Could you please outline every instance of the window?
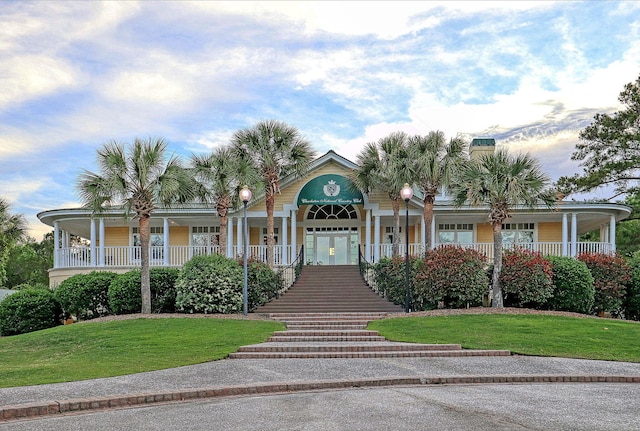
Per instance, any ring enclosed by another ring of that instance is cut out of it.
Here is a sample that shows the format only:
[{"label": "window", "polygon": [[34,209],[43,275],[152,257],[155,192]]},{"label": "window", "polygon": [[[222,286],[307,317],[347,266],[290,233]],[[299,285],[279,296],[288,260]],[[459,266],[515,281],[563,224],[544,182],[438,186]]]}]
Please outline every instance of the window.
[{"label": "window", "polygon": [[438,242],[441,244],[469,244],[473,243],[473,224],[450,224],[446,223],[438,225]]},{"label": "window", "polygon": [[[390,244],[394,243],[393,242],[393,226],[386,226],[385,229],[385,234],[384,239],[385,237],[385,243]],[[403,243],[403,239],[404,237],[402,236],[403,230],[403,226],[399,227],[398,235],[400,235],[400,242]]]},{"label": "window", "polygon": [[506,223],[502,225],[502,237],[504,243],[516,243],[514,244],[523,243],[530,243],[534,242],[535,223]]},{"label": "window", "polygon": [[[278,242],[279,230],[277,227],[274,227],[274,243],[277,245],[279,241]],[[263,238],[263,244],[266,245],[267,243],[267,228],[263,228],[262,230]]]},{"label": "window", "polygon": [[[162,260],[164,257],[164,227],[150,227],[150,258],[154,260]],[[139,228],[135,227],[132,228],[133,246],[136,247],[140,247],[141,243],[140,239]],[[135,249],[133,259],[140,260],[139,249]]]},{"label": "window", "polygon": [[220,233],[220,226],[193,226],[192,229],[192,245],[195,247],[203,246],[201,247],[215,246],[219,245]]},{"label": "window", "polygon": [[350,220],[354,220],[358,219],[356,209],[351,205],[313,205],[309,210],[307,217],[308,220],[324,220],[331,219]]}]

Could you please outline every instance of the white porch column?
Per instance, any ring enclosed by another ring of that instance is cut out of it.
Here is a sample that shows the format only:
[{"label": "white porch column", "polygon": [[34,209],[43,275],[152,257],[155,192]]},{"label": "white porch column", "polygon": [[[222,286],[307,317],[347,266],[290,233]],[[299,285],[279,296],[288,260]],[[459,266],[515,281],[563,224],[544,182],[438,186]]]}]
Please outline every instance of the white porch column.
[{"label": "white porch column", "polygon": [[365,259],[367,262],[371,262],[371,210],[366,208],[365,217]]},{"label": "white porch column", "polygon": [[226,256],[229,258],[233,258],[233,219],[232,217],[228,217],[227,222],[227,243]]},{"label": "white porch column", "polygon": [[378,262],[380,259],[380,216],[378,215],[374,215],[374,262]]},{"label": "white porch column", "polygon": [[437,225],[435,213],[432,218],[432,222],[430,227],[429,227],[431,230],[431,243],[432,247],[434,247],[436,243],[436,229]]},{"label": "white porch column", "polygon": [[170,250],[169,246],[170,238],[169,228],[170,224],[169,223],[169,219],[165,217],[163,220],[163,246],[164,266],[170,266]]},{"label": "white porch column", "polygon": [[291,246],[292,251],[291,260],[294,261],[297,257],[297,210],[291,210]]},{"label": "white porch column", "polygon": [[564,256],[568,256],[568,217],[567,213],[562,213],[562,234],[561,239],[562,243],[561,250],[561,255]]},{"label": "white porch column", "polygon": [[99,260],[98,265],[101,266],[105,266],[105,227],[104,218],[100,218],[99,221]]},{"label": "white porch column", "polygon": [[237,253],[239,255],[243,252],[244,248],[243,247],[244,245],[242,239],[242,234],[243,230],[242,223],[242,217],[237,217],[237,230],[236,235]]},{"label": "white porch column", "polygon": [[571,257],[576,257],[577,255],[577,215],[576,213],[572,213],[571,224]]},{"label": "white porch column", "polygon": [[616,224],[615,215],[611,215],[610,217],[609,230],[609,240],[611,247],[611,251],[613,254],[616,250]]},{"label": "white porch column", "polygon": [[59,241],[60,231],[59,226],[59,222],[57,221],[55,222],[54,223],[54,232],[53,236],[54,246],[54,268],[58,268],[60,264],[59,257],[60,246]]},{"label": "white porch column", "polygon": [[283,215],[282,220],[282,236],[281,240],[282,248],[281,246],[282,251],[281,262],[282,265],[288,265],[289,261],[288,257],[289,253],[288,251],[290,248],[288,242],[288,217]]},{"label": "white porch column", "polygon": [[420,238],[419,242],[421,246],[421,250],[422,252],[426,251],[427,247],[426,242],[426,224],[422,215],[420,218]]},{"label": "white porch column", "polygon": [[68,231],[64,230],[61,231],[62,235],[62,246],[65,250],[69,248],[70,241],[70,237]]},{"label": "white porch column", "polygon": [[96,220],[92,218],[90,220],[90,265],[93,267],[97,266],[97,249],[96,245],[97,241],[96,232]]}]

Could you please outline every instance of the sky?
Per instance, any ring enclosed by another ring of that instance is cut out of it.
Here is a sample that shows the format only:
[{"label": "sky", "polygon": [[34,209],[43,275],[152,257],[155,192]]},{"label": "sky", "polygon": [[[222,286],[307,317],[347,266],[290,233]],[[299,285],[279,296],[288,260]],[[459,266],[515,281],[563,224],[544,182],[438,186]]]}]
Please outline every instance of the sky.
[{"label": "sky", "polygon": [[228,142],[234,132],[266,119],[277,119],[298,128],[320,156],[331,149],[354,162],[363,145],[399,130],[415,135],[441,130],[449,137],[494,137],[499,148],[535,155],[552,181],[583,170],[571,157],[581,129],[589,125],[596,113],[610,113],[622,108],[617,99],[625,84],[640,76],[640,1],[391,2],[300,2],[42,1],[2,1],[0,9],[0,196],[10,202],[12,213],[23,214],[36,241],[52,229],[36,219],[39,211],[80,206],[75,184],[83,169],[96,171],[96,150],[111,140],[130,144],[134,138],[161,137],[169,142],[169,152],[187,160],[191,154],[205,154]]}]

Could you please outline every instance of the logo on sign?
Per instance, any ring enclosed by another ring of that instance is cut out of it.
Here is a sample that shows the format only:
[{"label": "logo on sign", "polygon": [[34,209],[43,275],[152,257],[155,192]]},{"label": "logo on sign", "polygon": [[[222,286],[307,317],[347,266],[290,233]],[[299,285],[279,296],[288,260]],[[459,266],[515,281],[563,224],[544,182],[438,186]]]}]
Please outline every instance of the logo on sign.
[{"label": "logo on sign", "polygon": [[323,191],[325,195],[329,197],[333,197],[337,196],[340,192],[340,186],[333,181],[334,180],[329,180],[327,184],[323,186]]}]

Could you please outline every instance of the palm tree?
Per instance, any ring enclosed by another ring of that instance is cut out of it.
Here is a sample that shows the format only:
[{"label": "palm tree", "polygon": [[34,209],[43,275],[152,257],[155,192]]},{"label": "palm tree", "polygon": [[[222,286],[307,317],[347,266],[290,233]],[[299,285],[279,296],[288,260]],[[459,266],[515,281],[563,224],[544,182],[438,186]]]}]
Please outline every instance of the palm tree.
[{"label": "palm tree", "polygon": [[26,237],[26,222],[22,214],[10,214],[10,204],[4,199],[0,197],[0,286],[4,286],[6,279],[6,264],[9,254],[10,248],[21,240]]},{"label": "palm tree", "polygon": [[489,206],[489,220],[493,228],[494,250],[494,267],[492,279],[492,306],[503,308],[503,298],[499,278],[502,265],[502,225],[505,220],[510,217],[512,208],[518,204],[532,208],[539,204],[543,204],[550,208],[556,205],[556,194],[549,186],[549,179],[541,169],[537,160],[527,154],[512,157],[505,150],[500,150],[492,154],[482,156],[468,165],[461,173],[454,188],[455,204],[460,207],[466,203],[473,206]]},{"label": "palm tree", "polygon": [[276,120],[264,120],[251,127],[237,131],[233,136],[231,142],[234,153],[241,159],[251,162],[255,171],[262,180],[265,196],[265,201],[267,216],[267,262],[270,266],[274,266],[274,217],[275,195],[280,192],[280,179],[288,175],[294,175],[301,177],[307,173],[314,154],[313,150],[309,142],[304,139],[296,128]]},{"label": "palm tree", "polygon": [[215,206],[220,222],[219,248],[221,253],[225,253],[227,245],[228,219],[228,210],[238,205],[238,194],[241,187],[245,184],[256,185],[258,181],[253,170],[246,160],[236,157],[230,147],[220,147],[208,155],[191,155],[191,168],[200,186],[200,198],[206,202],[210,202]]},{"label": "palm tree", "polygon": [[141,279],[142,313],[151,313],[149,265],[150,218],[157,205],[168,207],[175,203],[185,203],[193,200],[196,196],[197,186],[191,172],[183,166],[179,158],[172,156],[166,161],[165,153],[167,144],[160,138],[151,138],[144,140],[136,138],[131,146],[126,151],[124,145],[113,141],[106,144],[97,152],[100,175],[86,170],[79,176],[77,186],[79,195],[85,207],[91,208],[97,214],[103,213],[107,206],[121,205],[126,216],[133,214],[138,220],[141,246]]},{"label": "palm tree", "polygon": [[407,150],[408,136],[403,132],[394,132],[376,142],[367,143],[357,156],[358,168],[352,172],[351,179],[355,186],[366,193],[377,190],[387,193],[392,202],[394,218],[392,249],[392,255],[396,257],[399,253],[400,205],[401,200],[400,191],[405,183],[412,183],[413,177],[410,160]]},{"label": "palm tree", "polygon": [[424,206],[423,211],[423,216],[425,227],[425,241],[427,250],[432,249],[434,240],[431,235],[431,228],[435,198],[439,192],[440,187],[449,188],[456,174],[461,168],[466,160],[466,150],[467,146],[462,138],[453,138],[447,143],[443,132],[439,131],[431,132],[425,136],[415,135],[408,140],[409,158],[412,163],[412,168],[415,181],[423,195]]}]

